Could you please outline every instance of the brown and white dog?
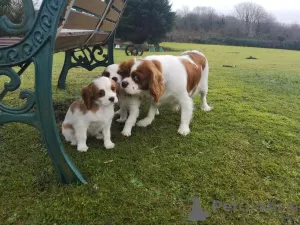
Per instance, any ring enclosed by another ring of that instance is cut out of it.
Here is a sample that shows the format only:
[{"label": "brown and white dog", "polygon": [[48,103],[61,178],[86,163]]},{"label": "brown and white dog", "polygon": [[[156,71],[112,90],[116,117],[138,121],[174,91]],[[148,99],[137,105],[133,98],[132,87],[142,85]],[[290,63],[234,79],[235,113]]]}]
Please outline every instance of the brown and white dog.
[{"label": "brown and white dog", "polygon": [[118,102],[118,99],[116,93],[117,87],[114,81],[106,77],[101,77],[96,79],[90,84],[82,89],[82,99],[77,100],[72,103],[68,110],[62,125],[62,132],[67,142],[71,142],[71,145],[77,145],[77,150],[83,152],[89,150],[86,144],[87,134],[94,136],[98,139],[104,139],[104,145],[106,149],[114,148],[115,144],[111,140],[111,125],[114,114],[114,104]]},{"label": "brown and white dog", "polygon": [[[122,133],[125,136],[131,136],[132,127],[136,124],[136,121],[139,115],[139,109],[141,102],[140,95],[131,95],[125,92],[125,90],[120,87],[118,94],[118,104],[120,108],[115,114],[121,117],[116,121],[121,123],[125,122],[125,124]],[[132,58],[132,60],[122,62],[119,64],[113,64],[109,66],[103,71],[102,76],[108,77],[116,82],[120,86],[123,79],[130,76],[130,71],[135,62]],[[160,113],[157,110],[156,114]]]},{"label": "brown and white dog", "polygon": [[115,111],[115,115],[120,115],[120,118],[116,121],[122,123],[126,121],[128,114],[128,112],[129,108],[127,107],[130,99],[130,97],[120,86],[123,78],[129,76],[131,67],[133,64],[133,59],[131,63],[131,61],[125,62],[123,62],[119,64],[113,64],[106,67],[101,76],[104,76],[109,78],[115,81],[120,88],[119,88],[117,93],[118,97],[118,104],[120,108],[116,113]]},{"label": "brown and white dog", "polygon": [[128,94],[135,95],[147,95],[152,99],[150,108],[147,117],[141,120],[137,123],[138,126],[145,127],[151,124],[155,117],[156,110],[160,104],[170,104],[175,108],[181,108],[181,123],[177,133],[185,136],[191,132],[189,126],[193,113],[193,97],[200,92],[202,99],[202,109],[209,112],[212,108],[207,104],[206,97],[208,90],[208,80],[209,66],[206,58],[200,51],[186,51],[180,56],[163,55],[149,56],[141,60],[136,60],[130,71],[130,77],[124,78],[122,82],[122,87]]}]

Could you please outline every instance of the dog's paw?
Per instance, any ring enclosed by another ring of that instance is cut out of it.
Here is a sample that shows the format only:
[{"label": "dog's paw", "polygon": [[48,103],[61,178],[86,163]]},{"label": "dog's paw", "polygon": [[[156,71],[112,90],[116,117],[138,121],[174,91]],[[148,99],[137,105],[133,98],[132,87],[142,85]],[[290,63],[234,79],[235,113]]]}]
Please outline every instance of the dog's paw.
[{"label": "dog's paw", "polygon": [[173,112],[179,112],[180,110],[180,106],[177,104],[173,106],[172,109]]},{"label": "dog's paw", "polygon": [[88,148],[88,146],[84,145],[86,146],[78,146],[77,149],[79,152],[87,152]]},{"label": "dog's paw", "polygon": [[152,119],[146,117],[146,118],[143,119],[137,122],[137,126],[142,127],[146,127],[151,124],[152,120]]},{"label": "dog's paw", "polygon": [[124,130],[120,133],[124,136],[127,137],[131,136],[131,131],[129,130]]},{"label": "dog's paw", "polygon": [[95,137],[97,138],[95,139],[102,140],[103,138],[103,134],[102,133],[98,133]]},{"label": "dog's paw", "polygon": [[77,144],[77,142],[75,141],[71,141],[71,145],[74,146],[78,145]]},{"label": "dog's paw", "polygon": [[189,134],[190,132],[190,130],[188,126],[180,126],[178,130],[178,133],[183,136],[185,136]]},{"label": "dog's paw", "polygon": [[208,105],[205,106],[202,106],[201,109],[206,112],[210,111],[214,108]]},{"label": "dog's paw", "polygon": [[124,123],[125,122],[127,118],[120,118],[116,120],[118,123]]},{"label": "dog's paw", "polygon": [[114,143],[110,141],[110,142],[104,144],[104,147],[107,149],[111,149],[115,147],[115,144]]},{"label": "dog's paw", "polygon": [[157,108],[156,115],[159,115],[160,113],[158,109]]}]

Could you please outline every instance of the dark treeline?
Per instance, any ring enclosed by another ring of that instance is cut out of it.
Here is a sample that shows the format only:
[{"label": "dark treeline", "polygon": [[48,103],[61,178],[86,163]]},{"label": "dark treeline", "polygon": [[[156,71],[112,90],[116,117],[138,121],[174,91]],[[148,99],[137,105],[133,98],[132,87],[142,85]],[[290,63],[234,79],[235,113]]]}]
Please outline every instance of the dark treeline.
[{"label": "dark treeline", "polygon": [[[289,49],[300,50],[300,24],[285,24],[276,20],[276,18],[260,5],[249,2],[240,3],[234,7],[233,12],[229,15],[223,15],[216,12],[216,10],[210,7],[196,7],[190,10],[187,6],[177,12],[175,17],[171,9],[171,5],[169,0],[129,0],[124,13],[121,19],[117,33],[122,40],[136,43],[145,42],[158,44],[162,41],[187,42],[210,44],[215,44],[256,47]],[[0,0],[0,16],[5,15],[14,23],[20,23],[24,17],[23,0]],[[0,31],[0,37],[6,35],[4,31]]]},{"label": "dark treeline", "polygon": [[277,21],[275,17],[264,9],[263,7],[254,3],[246,2],[235,5],[232,15],[222,15],[217,13],[216,10],[210,7],[197,7],[191,10],[186,7],[176,13],[176,24],[172,32],[168,34],[167,41],[200,43],[213,44],[219,44],[244,46],[274,48],[293,49],[300,50],[300,28],[299,24],[284,24]]}]

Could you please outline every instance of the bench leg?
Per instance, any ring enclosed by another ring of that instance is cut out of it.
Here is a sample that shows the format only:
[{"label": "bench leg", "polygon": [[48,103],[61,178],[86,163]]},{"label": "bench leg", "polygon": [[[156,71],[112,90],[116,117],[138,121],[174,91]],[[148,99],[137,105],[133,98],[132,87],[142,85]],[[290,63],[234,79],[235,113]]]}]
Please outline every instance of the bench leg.
[{"label": "bench leg", "polygon": [[73,68],[72,67],[72,51],[75,51],[73,50],[67,50],[65,53],[65,58],[62,70],[59,77],[58,84],[58,88],[61,89],[65,89],[66,87],[66,80],[68,73],[69,69]]},{"label": "bench leg", "polygon": [[[86,183],[84,178],[69,158],[62,145],[59,134],[57,130],[53,107],[52,96],[52,72],[53,52],[55,41],[56,32],[60,18],[68,1],[57,1],[49,0],[43,1],[37,17],[35,20],[33,6],[30,0],[24,1],[25,11],[29,12],[29,6],[32,14],[31,21],[25,24],[29,31],[26,34],[25,38],[17,44],[7,47],[1,48],[0,53],[0,77],[4,75],[10,79],[10,82],[4,83],[5,91],[13,92],[19,90],[21,83],[20,74],[13,70],[12,67],[23,64],[27,62],[33,62],[35,67],[35,91],[21,90],[20,94],[20,98],[26,101],[19,107],[13,107],[5,105],[5,101],[0,100],[0,125],[12,122],[19,122],[31,125],[37,128],[41,133],[49,155],[59,175],[61,183]],[[0,18],[0,24],[1,28],[5,24],[6,29],[3,29],[9,34],[24,33],[24,24],[14,24],[7,20],[1,20],[6,18]],[[22,23],[26,21],[26,17]]]},{"label": "bench leg", "polygon": [[40,129],[42,134],[49,154],[55,167],[56,168],[62,183],[86,183],[86,182],[82,175],[69,158],[65,152],[58,133],[57,131],[54,110],[53,111],[52,92],[52,53],[50,56],[51,49],[50,45],[46,45],[41,51],[38,56],[38,58],[34,59],[35,67],[36,79],[35,83],[36,101],[36,107],[38,114],[40,125]]},{"label": "bench leg", "polygon": [[[114,64],[114,49],[115,31],[110,37],[110,38],[107,43],[107,54],[102,54],[104,53],[102,48],[100,45],[96,45],[90,48],[88,47],[77,50],[73,49],[65,51],[65,57],[63,67],[59,77],[58,84],[58,88],[61,89],[65,89],[66,87],[66,80],[68,73],[68,72],[71,68],[78,67],[84,68],[89,71],[91,71],[98,67],[106,67],[112,64]],[[102,60],[96,59],[98,55],[102,55],[103,59]],[[75,52],[80,53],[81,51],[81,55],[78,57],[75,56]],[[100,54],[96,51],[100,50]],[[73,63],[72,61],[73,58]]]},{"label": "bench leg", "polygon": [[111,36],[108,42],[108,65],[114,64],[114,47],[115,35],[115,31]]}]

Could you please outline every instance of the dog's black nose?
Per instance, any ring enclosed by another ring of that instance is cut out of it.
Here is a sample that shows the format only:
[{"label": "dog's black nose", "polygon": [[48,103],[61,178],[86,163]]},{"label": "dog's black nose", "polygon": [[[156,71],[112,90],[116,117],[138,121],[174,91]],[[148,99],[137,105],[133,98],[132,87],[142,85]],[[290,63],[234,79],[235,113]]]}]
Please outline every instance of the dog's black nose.
[{"label": "dog's black nose", "polygon": [[122,87],[125,88],[129,85],[129,83],[125,81],[122,82]]},{"label": "dog's black nose", "polygon": [[109,100],[109,101],[114,102],[115,98],[114,97],[110,97]]}]

